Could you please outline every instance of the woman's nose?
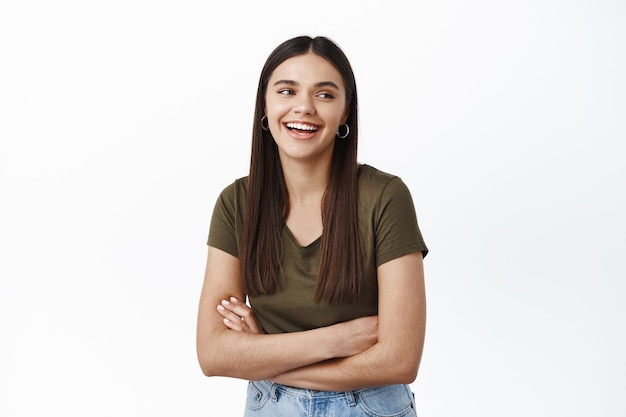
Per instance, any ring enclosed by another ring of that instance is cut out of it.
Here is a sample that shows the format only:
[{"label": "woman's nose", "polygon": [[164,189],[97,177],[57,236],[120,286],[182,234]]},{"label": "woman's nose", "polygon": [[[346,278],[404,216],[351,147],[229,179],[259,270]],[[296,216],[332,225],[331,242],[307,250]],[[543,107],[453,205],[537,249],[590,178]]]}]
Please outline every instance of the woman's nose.
[{"label": "woman's nose", "polygon": [[294,105],[294,111],[299,114],[315,114],[315,107],[312,98],[306,95],[301,95],[296,98],[297,102]]}]

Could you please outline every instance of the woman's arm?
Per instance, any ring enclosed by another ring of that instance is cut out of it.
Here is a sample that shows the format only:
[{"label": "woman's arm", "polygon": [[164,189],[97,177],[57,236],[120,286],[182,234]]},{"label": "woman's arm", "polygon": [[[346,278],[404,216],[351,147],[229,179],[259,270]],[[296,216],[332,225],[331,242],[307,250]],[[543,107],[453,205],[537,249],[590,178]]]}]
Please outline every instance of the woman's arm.
[{"label": "woman's arm", "polygon": [[200,298],[197,327],[197,354],[202,371],[208,376],[226,376],[252,380],[267,379],[290,370],[333,358],[353,355],[362,351],[373,345],[376,341],[377,330],[375,318],[359,319],[337,325],[307,331],[276,335],[255,334],[233,331],[224,325],[224,320],[217,308],[223,300],[228,300],[231,295],[245,300],[240,281],[238,259],[230,254],[209,246],[204,282]]},{"label": "woman's arm", "polygon": [[[269,379],[275,382],[287,385],[319,390],[336,391],[354,390],[367,387],[401,383],[412,383],[416,377],[424,343],[426,310],[422,253],[416,252],[385,263],[378,268],[379,302],[379,324],[378,341],[375,345],[359,354],[344,358],[325,361],[286,372]],[[237,311],[243,316],[244,309],[238,302]]]},{"label": "woman's arm", "polygon": [[378,268],[379,303],[379,314],[378,341],[374,346],[359,354],[349,357],[327,361],[286,372],[272,379],[278,383],[319,390],[342,391],[382,385],[413,382],[417,375],[423,348],[425,333],[426,309],[422,253],[418,252],[389,261]]}]

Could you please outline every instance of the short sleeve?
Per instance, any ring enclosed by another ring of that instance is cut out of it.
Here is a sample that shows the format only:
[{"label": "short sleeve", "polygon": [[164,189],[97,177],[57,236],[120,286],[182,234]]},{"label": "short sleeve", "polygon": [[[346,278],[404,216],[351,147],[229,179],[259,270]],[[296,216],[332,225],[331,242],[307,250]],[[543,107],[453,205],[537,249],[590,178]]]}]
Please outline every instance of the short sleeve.
[{"label": "short sleeve", "polygon": [[208,245],[224,251],[236,257],[238,256],[237,221],[237,205],[236,184],[232,184],[224,189],[218,198],[214,207],[209,228]]},{"label": "short sleeve", "polygon": [[428,253],[428,249],[423,239],[418,223],[413,201],[409,189],[400,178],[394,177],[385,187],[381,194],[376,215],[377,219],[375,230],[376,258],[376,267],[391,260],[413,252],[421,251],[424,257]]}]

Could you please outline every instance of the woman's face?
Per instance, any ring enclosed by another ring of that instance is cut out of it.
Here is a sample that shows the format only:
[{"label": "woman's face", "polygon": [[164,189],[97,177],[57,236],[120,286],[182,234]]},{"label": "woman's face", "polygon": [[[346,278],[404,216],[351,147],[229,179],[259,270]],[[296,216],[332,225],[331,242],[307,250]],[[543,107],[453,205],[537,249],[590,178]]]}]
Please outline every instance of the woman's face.
[{"label": "woman's face", "polygon": [[330,161],[337,129],[347,118],[349,109],[346,100],[346,90],[341,75],[332,64],[323,58],[312,53],[287,59],[275,69],[269,80],[265,100],[265,110],[271,133],[278,147],[281,160],[284,164],[293,161],[309,162]]}]

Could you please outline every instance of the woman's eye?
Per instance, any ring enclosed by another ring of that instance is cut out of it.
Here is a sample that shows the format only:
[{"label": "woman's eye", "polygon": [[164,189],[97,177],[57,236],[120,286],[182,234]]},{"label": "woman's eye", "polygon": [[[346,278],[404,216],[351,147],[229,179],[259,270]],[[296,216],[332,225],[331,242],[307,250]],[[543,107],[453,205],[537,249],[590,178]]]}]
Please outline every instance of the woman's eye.
[{"label": "woman's eye", "polygon": [[278,93],[284,95],[292,95],[295,93],[290,89],[280,89],[282,90],[278,90]]},{"label": "woman's eye", "polygon": [[318,94],[318,97],[326,99],[331,99],[335,97],[330,93],[326,92],[325,92]]}]

